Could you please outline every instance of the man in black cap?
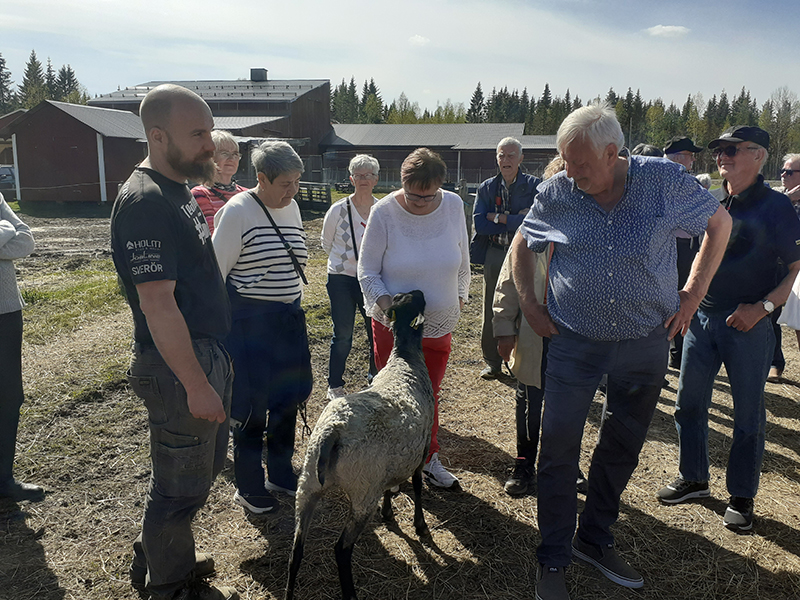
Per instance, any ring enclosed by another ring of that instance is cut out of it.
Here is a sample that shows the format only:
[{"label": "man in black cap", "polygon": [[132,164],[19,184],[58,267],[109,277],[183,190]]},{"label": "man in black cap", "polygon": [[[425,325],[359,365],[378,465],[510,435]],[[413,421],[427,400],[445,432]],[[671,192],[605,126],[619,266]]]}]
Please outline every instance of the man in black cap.
[{"label": "man in black cap", "polygon": [[[758,127],[738,126],[730,128],[709,144],[724,182],[717,195],[733,220],[733,229],[726,252],[684,340],[684,358],[679,382],[675,416],[680,445],[678,478],[656,494],[664,503],[675,504],[689,499],[709,496],[708,414],[715,377],[721,365],[725,364],[734,405],[733,438],[728,461],[726,481],[730,499],[722,523],[734,531],[751,530],[753,518],[753,499],[757,492],[764,449],[766,418],[764,400],[764,388],[773,353],[774,337],[769,315],[786,300],[800,268],[800,224],[787,197],[767,187],[760,172],[768,156],[769,134]],[[776,272],[779,257],[788,266],[789,274],[776,286]]]},{"label": "man in black cap", "polygon": [[[693,237],[680,229],[676,234],[677,250],[678,290],[683,289],[688,279],[693,261],[700,247],[700,237]],[[690,173],[693,165],[695,153],[702,151],[701,147],[696,146],[690,138],[683,136],[676,136],[671,139],[664,148],[665,157],[672,161],[682,165]],[[680,370],[683,342],[683,336],[677,335],[670,341],[670,352],[669,367]]]}]

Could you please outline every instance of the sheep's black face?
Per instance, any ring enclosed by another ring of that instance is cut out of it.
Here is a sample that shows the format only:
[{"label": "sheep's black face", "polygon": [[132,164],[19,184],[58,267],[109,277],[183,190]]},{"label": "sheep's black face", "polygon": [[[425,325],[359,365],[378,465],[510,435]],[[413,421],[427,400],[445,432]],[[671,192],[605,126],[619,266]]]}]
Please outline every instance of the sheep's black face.
[{"label": "sheep's black face", "polygon": [[395,325],[395,329],[400,325],[417,329],[421,324],[425,306],[424,294],[419,290],[415,290],[407,293],[396,294],[393,298],[393,302],[391,307],[386,312]]}]

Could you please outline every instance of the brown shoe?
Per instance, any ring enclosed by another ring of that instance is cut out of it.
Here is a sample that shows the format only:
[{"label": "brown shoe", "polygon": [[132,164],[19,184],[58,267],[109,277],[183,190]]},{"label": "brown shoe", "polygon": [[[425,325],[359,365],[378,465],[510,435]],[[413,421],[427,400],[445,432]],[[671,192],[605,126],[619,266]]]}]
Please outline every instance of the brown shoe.
[{"label": "brown shoe", "polygon": [[770,368],[769,374],[766,381],[772,383],[782,383],[782,377],[783,371],[784,370],[774,366]]}]

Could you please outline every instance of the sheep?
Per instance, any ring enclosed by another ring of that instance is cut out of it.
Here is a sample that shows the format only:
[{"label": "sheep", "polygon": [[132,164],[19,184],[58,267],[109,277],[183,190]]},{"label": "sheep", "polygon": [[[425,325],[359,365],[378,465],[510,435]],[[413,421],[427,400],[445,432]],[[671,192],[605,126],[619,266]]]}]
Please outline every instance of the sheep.
[{"label": "sheep", "polygon": [[310,438],[296,496],[296,524],[285,599],[292,600],[305,542],[315,507],[325,492],[336,487],[345,492],[350,502],[349,516],[334,548],[343,600],[357,599],[352,576],[352,555],[354,544],[373,514],[379,499],[383,496],[381,515],[387,521],[393,520],[390,489],[412,477],[415,503],[414,526],[419,537],[430,535],[421,508],[422,470],[429,451],[434,410],[434,394],[422,351],[422,324],[425,305],[423,292],[416,290],[406,294],[396,294],[387,313],[393,323],[394,347],[386,366],[375,376],[369,388],[332,401],[324,409]]}]

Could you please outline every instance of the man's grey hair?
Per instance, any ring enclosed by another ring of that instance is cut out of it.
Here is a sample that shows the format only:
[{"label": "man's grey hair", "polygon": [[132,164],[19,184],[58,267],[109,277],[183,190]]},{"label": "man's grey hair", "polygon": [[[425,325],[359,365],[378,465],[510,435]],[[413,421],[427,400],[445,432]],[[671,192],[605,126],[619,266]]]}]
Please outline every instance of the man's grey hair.
[{"label": "man's grey hair", "polygon": [[265,141],[252,152],[252,165],[256,171],[264,174],[270,183],[274,182],[275,178],[285,173],[304,172],[304,166],[302,160],[296,152],[287,142],[281,141]]},{"label": "man's grey hair", "polygon": [[239,147],[237,142],[231,133],[225,130],[213,130],[211,133],[211,137],[217,151],[225,150],[229,148],[238,152]]},{"label": "man's grey hair", "polygon": [[361,169],[368,170],[377,176],[380,168],[379,161],[370,155],[364,154],[357,154],[350,162],[348,167],[350,175],[353,175],[355,171]]},{"label": "man's grey hair", "polygon": [[706,173],[702,173],[695,176],[697,180],[704,188],[708,190],[710,188],[712,181],[710,174]]},{"label": "man's grey hair", "polygon": [[499,152],[502,147],[511,146],[515,146],[521,156],[523,152],[523,148],[521,142],[517,139],[513,137],[506,137],[499,142],[495,151]]},{"label": "man's grey hair", "polygon": [[609,144],[614,144],[619,152],[624,146],[624,136],[614,110],[607,102],[599,104],[592,104],[576,109],[565,118],[558,129],[556,142],[559,153],[563,154],[567,146],[574,141],[589,142],[599,156]]},{"label": "man's grey hair", "polygon": [[796,163],[800,162],[800,154],[796,153],[789,153],[784,156],[782,160],[784,164],[788,162],[792,163]]}]

